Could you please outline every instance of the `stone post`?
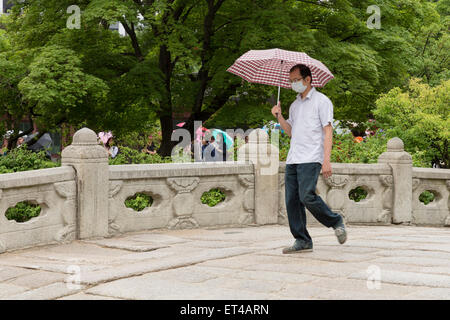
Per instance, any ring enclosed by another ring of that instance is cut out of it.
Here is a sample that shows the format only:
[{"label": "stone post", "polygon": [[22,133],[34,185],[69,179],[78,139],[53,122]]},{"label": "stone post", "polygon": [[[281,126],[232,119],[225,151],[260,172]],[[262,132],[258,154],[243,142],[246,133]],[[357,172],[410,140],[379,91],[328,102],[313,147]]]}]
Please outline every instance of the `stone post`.
[{"label": "stone post", "polygon": [[76,235],[77,239],[83,239],[97,237],[104,237],[108,235],[108,203],[109,183],[108,154],[104,147],[100,146],[97,141],[97,136],[94,131],[87,128],[83,128],[74,134],[72,144],[62,151],[62,165],[68,165],[73,166],[76,172],[77,188],[77,220]]},{"label": "stone post", "polygon": [[412,219],[412,158],[410,154],[404,151],[404,145],[402,140],[397,137],[394,137],[387,142],[387,151],[380,155],[378,159],[378,163],[388,163],[392,169],[393,181],[393,193],[394,193],[392,209],[392,222],[397,224],[404,223],[410,223]]},{"label": "stone post", "polygon": [[279,150],[268,141],[268,135],[263,129],[256,129],[251,132],[249,136],[248,143],[241,147],[238,151],[238,161],[249,161],[253,164],[255,177],[254,182],[254,206],[255,222],[260,225],[269,224],[276,224],[278,221],[279,198],[278,193]]}]

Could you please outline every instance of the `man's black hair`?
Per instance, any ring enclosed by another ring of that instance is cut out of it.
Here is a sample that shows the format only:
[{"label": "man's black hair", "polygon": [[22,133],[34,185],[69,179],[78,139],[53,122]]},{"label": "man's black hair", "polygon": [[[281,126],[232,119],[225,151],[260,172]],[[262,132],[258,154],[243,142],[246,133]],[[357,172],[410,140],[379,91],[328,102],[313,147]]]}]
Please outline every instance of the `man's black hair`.
[{"label": "man's black hair", "polygon": [[306,79],[307,76],[310,76],[311,78],[311,84],[312,82],[312,74],[310,68],[305,65],[301,64],[297,64],[290,69],[290,73],[291,73],[297,69],[299,69],[299,71],[303,79]]}]

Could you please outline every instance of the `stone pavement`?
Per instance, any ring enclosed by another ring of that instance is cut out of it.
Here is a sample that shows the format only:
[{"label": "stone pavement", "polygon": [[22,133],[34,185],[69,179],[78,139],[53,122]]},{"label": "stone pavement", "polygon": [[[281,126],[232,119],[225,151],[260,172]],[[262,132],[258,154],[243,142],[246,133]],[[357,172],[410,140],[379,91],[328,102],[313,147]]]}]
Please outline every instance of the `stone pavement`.
[{"label": "stone pavement", "polygon": [[343,245],[339,245],[332,230],[320,226],[308,227],[314,242],[314,252],[290,255],[283,255],[280,250],[293,242],[287,226],[271,225],[270,226],[222,229],[157,230],[127,234],[116,238],[73,242],[69,244],[38,247],[0,254],[0,299],[9,299],[225,299],[275,300],[280,299],[450,299],[450,229],[407,226],[348,226],[348,241]]}]

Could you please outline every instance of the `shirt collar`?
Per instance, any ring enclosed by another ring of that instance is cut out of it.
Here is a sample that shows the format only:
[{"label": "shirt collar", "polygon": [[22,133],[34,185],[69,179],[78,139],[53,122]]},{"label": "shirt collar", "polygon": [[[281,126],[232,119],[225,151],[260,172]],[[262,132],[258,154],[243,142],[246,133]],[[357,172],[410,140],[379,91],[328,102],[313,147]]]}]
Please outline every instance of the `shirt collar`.
[{"label": "shirt collar", "polygon": [[[316,87],[311,87],[311,89],[308,93],[305,99],[306,100],[311,98],[312,94],[316,91],[315,88]],[[297,96],[297,98],[301,100],[301,101],[305,101],[303,100],[302,100],[300,92]]]}]

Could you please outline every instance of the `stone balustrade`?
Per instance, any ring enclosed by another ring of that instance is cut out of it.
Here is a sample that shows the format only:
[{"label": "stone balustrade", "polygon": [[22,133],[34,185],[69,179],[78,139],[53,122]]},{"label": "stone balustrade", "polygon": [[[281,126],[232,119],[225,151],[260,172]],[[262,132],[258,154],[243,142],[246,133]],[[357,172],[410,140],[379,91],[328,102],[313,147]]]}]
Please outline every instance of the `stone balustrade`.
[{"label": "stone balustrade", "polygon": [[[249,137],[249,143],[240,148],[237,162],[148,164],[108,166],[108,154],[97,142],[96,134],[92,130],[85,128],[74,134],[73,143],[62,151],[62,167],[56,168],[0,175],[0,252],[32,246],[66,242],[78,239],[115,236],[122,233],[162,228],[179,229],[204,227],[276,224],[287,224],[286,211],[284,201],[284,178],[285,164],[278,161],[278,149],[268,142],[268,135],[263,130],[254,130]],[[347,223],[374,224],[405,224],[450,226],[450,169],[413,168],[411,156],[403,150],[403,142],[395,137],[388,142],[386,153],[381,154],[376,164],[354,164],[332,163],[332,176],[325,179],[320,175],[316,190],[333,211],[343,215]],[[41,212],[39,216],[22,223],[6,219],[5,211],[23,201],[41,205]],[[154,202],[148,207],[138,212],[124,205],[126,200],[140,193],[150,196]],[[225,200],[213,207],[201,203],[202,193],[217,188],[226,195]],[[349,199],[349,191],[361,186],[367,193],[366,198],[358,202]],[[420,194],[426,190],[433,192],[436,198],[426,206],[419,200]],[[307,210],[309,224],[316,222]]]},{"label": "stone balustrade", "polygon": [[[0,253],[8,250],[22,248],[51,243],[71,241],[76,238],[77,193],[75,179],[75,171],[72,167],[64,166],[65,167],[38,170],[19,173],[0,174]],[[8,209],[23,201],[40,205],[41,211],[39,216],[26,222],[20,223],[6,218],[5,213]]]}]

